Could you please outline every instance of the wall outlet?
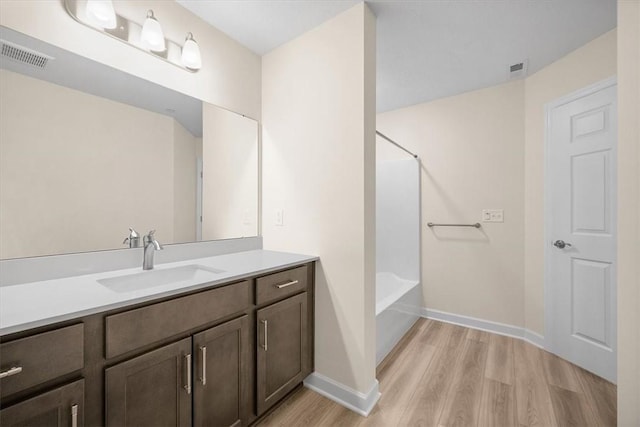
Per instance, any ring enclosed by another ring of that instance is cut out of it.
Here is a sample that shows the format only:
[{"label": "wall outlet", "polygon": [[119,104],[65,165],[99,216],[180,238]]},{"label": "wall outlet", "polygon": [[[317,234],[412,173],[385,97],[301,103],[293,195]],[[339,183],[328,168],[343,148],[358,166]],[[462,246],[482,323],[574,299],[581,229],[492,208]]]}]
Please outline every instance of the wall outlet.
[{"label": "wall outlet", "polygon": [[278,226],[283,226],[284,224],[284,210],[282,209],[277,209],[276,212],[275,225]]},{"label": "wall outlet", "polygon": [[243,224],[246,225],[250,225],[251,223],[251,219],[250,212],[247,208],[247,210],[244,210],[243,217]]},{"label": "wall outlet", "polygon": [[487,209],[482,211],[482,221],[485,222],[504,222],[504,212],[502,209],[490,210]]}]

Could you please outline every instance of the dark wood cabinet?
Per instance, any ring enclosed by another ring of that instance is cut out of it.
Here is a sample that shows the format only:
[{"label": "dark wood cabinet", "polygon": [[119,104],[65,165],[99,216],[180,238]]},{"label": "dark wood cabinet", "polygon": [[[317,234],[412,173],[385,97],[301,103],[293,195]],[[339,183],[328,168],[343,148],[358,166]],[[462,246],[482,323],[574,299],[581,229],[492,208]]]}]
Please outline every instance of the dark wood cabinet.
[{"label": "dark wood cabinet", "polygon": [[165,346],[109,368],[105,370],[106,404],[106,425],[116,427],[130,426],[134,427],[191,426],[191,395],[192,391],[191,372],[191,338],[186,338],[180,341]]},{"label": "dark wood cabinet", "polygon": [[36,427],[80,427],[84,425],[84,379],[72,383],[41,394],[4,409],[0,410],[0,425],[4,427],[32,426]]},{"label": "dark wood cabinet", "polygon": [[308,364],[309,357],[308,332],[307,293],[305,292],[258,310],[256,318],[257,336],[257,411],[259,416],[283,397],[303,380],[309,369]]},{"label": "dark wood cabinet", "polygon": [[85,425],[119,427],[133,426],[238,427],[251,425],[301,383],[313,371],[313,327],[314,263],[308,263],[229,283],[206,286],[201,289],[77,318],[0,337],[0,426],[81,427]]},{"label": "dark wood cabinet", "polygon": [[253,360],[249,352],[249,323],[247,315],[241,317],[197,334],[193,336],[193,347],[196,360],[194,367],[194,426],[201,427],[225,427],[247,425],[249,393],[248,365]]},{"label": "dark wood cabinet", "polygon": [[0,371],[5,373],[16,369],[20,370],[18,374],[7,376],[1,379],[0,396],[4,397],[57,378],[75,371],[80,371],[84,365],[83,342],[84,329],[82,323],[66,327],[0,344]]}]

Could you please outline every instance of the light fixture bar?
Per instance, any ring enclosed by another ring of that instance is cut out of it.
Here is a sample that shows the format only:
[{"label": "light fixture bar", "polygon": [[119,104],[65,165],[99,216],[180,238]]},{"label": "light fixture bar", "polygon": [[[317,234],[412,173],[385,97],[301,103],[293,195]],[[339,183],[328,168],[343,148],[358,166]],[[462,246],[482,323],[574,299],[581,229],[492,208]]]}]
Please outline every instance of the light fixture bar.
[{"label": "light fixture bar", "polygon": [[155,52],[150,50],[138,39],[130,40],[130,35],[136,36],[141,35],[143,26],[139,23],[126,18],[116,14],[117,26],[113,29],[107,29],[97,26],[93,19],[87,17],[86,13],[86,9],[87,0],[62,0],[66,11],[76,22],[126,44],[156,58],[164,61],[183,70],[194,73],[199,69],[186,67],[182,62],[182,55],[183,45],[170,39],[162,37],[166,44],[163,52]]}]

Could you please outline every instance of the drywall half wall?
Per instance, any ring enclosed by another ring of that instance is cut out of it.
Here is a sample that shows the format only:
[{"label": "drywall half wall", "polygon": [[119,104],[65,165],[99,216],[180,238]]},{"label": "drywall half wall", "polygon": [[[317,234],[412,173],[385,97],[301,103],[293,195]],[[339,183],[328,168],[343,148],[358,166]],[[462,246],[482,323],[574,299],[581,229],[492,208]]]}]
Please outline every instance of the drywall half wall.
[{"label": "drywall half wall", "polygon": [[0,70],[0,109],[3,115],[0,136],[0,259],[119,248],[132,225],[140,234],[156,228],[158,240],[164,243],[195,241],[195,169],[198,140],[171,117],[127,105],[5,70]]},{"label": "drywall half wall", "polygon": [[618,425],[623,427],[640,426],[640,327],[640,257],[640,2],[621,0],[618,3],[618,96],[619,125],[618,158],[618,350]]},{"label": "drywall half wall", "polygon": [[525,81],[525,166],[524,170],[525,188],[525,309],[525,325],[527,329],[543,335],[544,331],[544,162],[545,126],[545,105],[551,101],[616,74],[616,30],[612,30],[597,38],[529,77]]},{"label": "drywall half wall", "polygon": [[200,47],[202,58],[202,69],[196,73],[191,73],[156,58],[74,21],[65,10],[63,0],[34,1],[14,0],[1,0],[0,5],[0,24],[67,50],[210,103],[236,111],[259,120],[261,108],[260,102],[261,58],[173,1],[139,0],[135,1],[115,0],[114,5],[117,13],[139,23],[143,22],[149,9],[153,9],[156,17],[161,23],[166,38],[182,43],[188,31],[192,32]]},{"label": "drywall half wall", "polygon": [[[265,248],[320,255],[316,278],[315,372],[359,394],[369,393],[375,385],[375,134],[375,17],[364,2],[354,7],[264,56],[263,62],[263,231]],[[284,211],[283,226],[275,226],[276,210]]]},{"label": "drywall half wall", "polygon": [[[378,115],[378,130],[420,156],[421,165],[422,219],[422,275],[424,307],[507,324],[520,327],[524,326],[523,303],[524,178],[522,172],[524,161],[524,82],[516,81]],[[504,209],[504,223],[483,223],[482,228],[427,228],[426,223],[473,223],[480,222],[482,209]],[[378,160],[410,156],[378,137]]]}]

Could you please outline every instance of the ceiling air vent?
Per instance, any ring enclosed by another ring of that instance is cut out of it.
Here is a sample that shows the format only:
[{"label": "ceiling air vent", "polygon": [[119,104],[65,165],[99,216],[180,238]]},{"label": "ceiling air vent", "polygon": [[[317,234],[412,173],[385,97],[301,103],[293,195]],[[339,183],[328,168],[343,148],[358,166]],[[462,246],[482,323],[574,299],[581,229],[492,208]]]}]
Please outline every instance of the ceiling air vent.
[{"label": "ceiling air vent", "polygon": [[54,58],[36,51],[4,40],[0,40],[1,48],[1,56],[8,59],[42,69],[47,65],[48,61],[54,59]]},{"label": "ceiling air vent", "polygon": [[509,66],[509,79],[517,79],[525,76],[527,72],[528,65],[528,61],[524,59],[524,61],[513,64]]}]

